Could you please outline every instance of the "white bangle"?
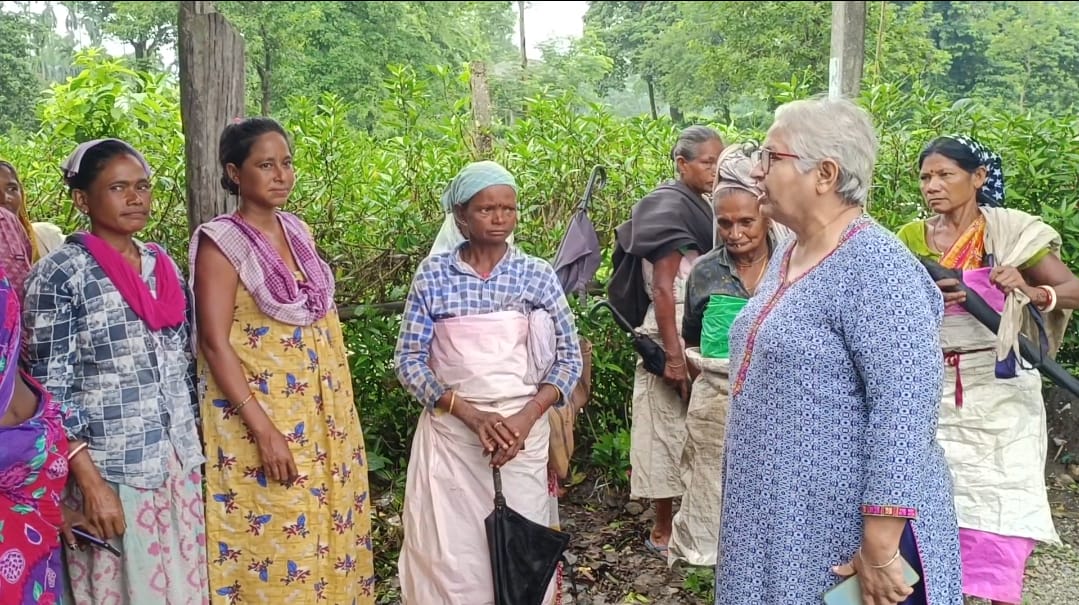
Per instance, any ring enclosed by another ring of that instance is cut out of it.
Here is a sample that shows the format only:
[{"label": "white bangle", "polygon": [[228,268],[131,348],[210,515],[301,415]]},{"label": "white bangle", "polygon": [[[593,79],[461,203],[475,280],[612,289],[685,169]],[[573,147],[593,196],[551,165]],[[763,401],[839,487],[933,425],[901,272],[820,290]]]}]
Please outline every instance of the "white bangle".
[{"label": "white bangle", "polygon": [[1049,303],[1043,310],[1043,312],[1048,313],[1052,311],[1056,308],[1058,302],[1056,290],[1051,286],[1045,285],[1037,286],[1044,291],[1049,295],[1050,299]]},{"label": "white bangle", "polygon": [[70,462],[77,454],[88,447],[88,442],[83,442],[77,446],[72,450],[68,453],[67,458]]}]

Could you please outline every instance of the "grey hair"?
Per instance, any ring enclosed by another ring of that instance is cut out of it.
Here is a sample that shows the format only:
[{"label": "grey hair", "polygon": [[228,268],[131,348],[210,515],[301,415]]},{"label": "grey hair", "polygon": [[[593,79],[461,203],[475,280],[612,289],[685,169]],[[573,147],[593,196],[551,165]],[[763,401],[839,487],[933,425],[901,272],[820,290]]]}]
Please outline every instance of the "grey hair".
[{"label": "grey hair", "polygon": [[677,157],[681,156],[690,161],[697,157],[700,145],[708,142],[714,140],[722,142],[722,139],[718,132],[706,126],[700,125],[695,125],[686,128],[682,131],[671,153],[671,159],[676,161]]},{"label": "grey hair", "polygon": [[789,102],[776,109],[774,122],[768,133],[780,133],[792,153],[801,157],[796,164],[802,172],[806,172],[825,159],[833,159],[840,168],[836,192],[847,204],[863,206],[867,203],[879,146],[876,130],[868,112],[849,99],[820,97]]}]

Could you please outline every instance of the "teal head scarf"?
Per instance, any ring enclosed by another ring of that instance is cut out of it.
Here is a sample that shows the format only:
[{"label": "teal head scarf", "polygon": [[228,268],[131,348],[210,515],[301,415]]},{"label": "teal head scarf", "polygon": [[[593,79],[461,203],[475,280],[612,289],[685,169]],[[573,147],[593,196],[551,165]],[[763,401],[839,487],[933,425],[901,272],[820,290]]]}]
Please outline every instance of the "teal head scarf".
[{"label": "teal head scarf", "polygon": [[461,170],[451,182],[442,195],[441,200],[444,212],[452,214],[454,207],[466,203],[479,192],[491,186],[498,185],[508,185],[517,191],[517,185],[515,179],[507,170],[497,163],[492,161],[478,161],[470,164]]},{"label": "teal head scarf", "polygon": [[[509,185],[516,193],[518,189],[514,176],[498,163],[491,161],[480,161],[469,164],[456,175],[441,196],[441,204],[446,217],[428,256],[454,250],[465,240],[456,223],[454,209],[469,202],[475,195],[489,187],[497,185]],[[512,245],[514,236],[511,234],[508,241]]]}]

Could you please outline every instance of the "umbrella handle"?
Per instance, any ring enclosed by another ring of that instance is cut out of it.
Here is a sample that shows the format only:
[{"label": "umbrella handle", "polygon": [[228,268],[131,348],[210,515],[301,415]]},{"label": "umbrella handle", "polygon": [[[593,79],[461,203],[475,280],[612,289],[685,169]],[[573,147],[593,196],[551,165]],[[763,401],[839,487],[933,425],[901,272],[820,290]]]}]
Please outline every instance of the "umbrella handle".
[{"label": "umbrella handle", "polygon": [[506,505],[506,501],[504,496],[500,472],[500,468],[494,467],[492,470],[495,493],[495,504],[496,508],[504,508]]},{"label": "umbrella handle", "polygon": [[601,165],[595,165],[591,173],[584,194],[578,208],[581,210],[587,211],[590,207],[592,197],[594,193],[605,186],[607,180],[606,169]]},{"label": "umbrella handle", "polygon": [[[959,280],[959,289],[965,293],[967,297],[961,305],[974,317],[994,333],[999,332],[1000,314],[986,303],[982,297],[964,284],[961,271],[947,268],[929,259],[919,258],[923,265],[934,280],[953,278]],[[1037,347],[1021,334],[1018,339],[1021,357],[1025,359],[1043,374],[1050,378],[1054,383],[1079,397],[1079,379],[1071,375],[1069,371],[1045,355],[1046,342],[1041,347]],[[1042,334],[1044,340],[1044,328]]]},{"label": "umbrella handle", "polygon": [[593,305],[589,311],[589,316],[593,316],[599,308],[607,308],[610,312],[616,323],[625,331],[631,334],[637,334],[637,330],[632,327],[627,319],[612,306],[608,300],[602,299]]}]

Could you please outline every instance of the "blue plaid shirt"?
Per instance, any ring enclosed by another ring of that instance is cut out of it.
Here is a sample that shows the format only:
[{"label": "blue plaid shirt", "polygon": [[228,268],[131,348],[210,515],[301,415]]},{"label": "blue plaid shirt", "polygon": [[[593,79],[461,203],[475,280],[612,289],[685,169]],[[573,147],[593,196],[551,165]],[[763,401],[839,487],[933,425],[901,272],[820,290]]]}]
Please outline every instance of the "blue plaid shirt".
[{"label": "blue plaid shirt", "polygon": [[[90,253],[76,243],[66,243],[34,266],[25,286],[24,324],[28,333],[27,358],[30,372],[62,407],[68,437],[86,440],[94,463],[106,480],[148,490],[161,486],[166,478],[167,456],[177,455],[185,471],[205,462],[197,428],[197,409],[193,391],[194,362],[190,347],[190,325],[152,332],[128,305]],[[163,260],[141,243],[142,277],[155,292],[154,266]]]},{"label": "blue plaid shirt", "polygon": [[431,256],[420,263],[405,303],[400,333],[396,349],[396,369],[399,380],[414,397],[428,408],[432,408],[447,390],[447,386],[440,382],[428,364],[429,350],[435,323],[440,319],[515,310],[527,315],[532,309],[543,308],[550,314],[555,324],[556,346],[556,360],[543,383],[554,385],[562,395],[557,405],[563,405],[579,379],[583,368],[579,341],[572,313],[553,268],[546,261],[530,256],[511,246],[505,257],[499,262],[487,279],[482,278],[469,266],[461,261],[457,251]]}]

